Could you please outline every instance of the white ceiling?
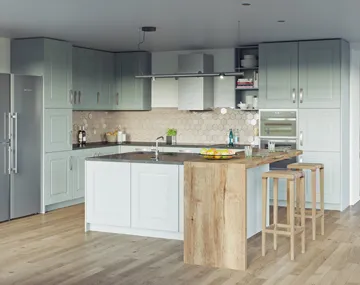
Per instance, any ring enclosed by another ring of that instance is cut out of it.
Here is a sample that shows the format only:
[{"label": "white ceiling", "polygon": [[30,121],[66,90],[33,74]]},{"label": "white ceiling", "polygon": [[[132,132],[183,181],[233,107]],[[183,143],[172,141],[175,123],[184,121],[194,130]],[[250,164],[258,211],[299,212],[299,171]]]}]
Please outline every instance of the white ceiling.
[{"label": "white ceiling", "polygon": [[[135,50],[139,39],[138,28],[145,25],[155,25],[159,30],[155,33],[147,34],[145,43],[142,48],[150,51],[208,48],[231,47],[238,45],[238,21],[240,21],[240,44],[258,43],[264,41],[275,41],[301,39],[328,38],[344,38],[349,41],[360,41],[360,0],[355,0],[0,0],[0,36],[7,37],[36,37],[43,36],[67,40],[79,45],[107,50],[119,51],[124,50]],[[242,2],[248,2],[252,5],[247,7],[241,5]],[[286,20],[281,25],[277,20]]]}]

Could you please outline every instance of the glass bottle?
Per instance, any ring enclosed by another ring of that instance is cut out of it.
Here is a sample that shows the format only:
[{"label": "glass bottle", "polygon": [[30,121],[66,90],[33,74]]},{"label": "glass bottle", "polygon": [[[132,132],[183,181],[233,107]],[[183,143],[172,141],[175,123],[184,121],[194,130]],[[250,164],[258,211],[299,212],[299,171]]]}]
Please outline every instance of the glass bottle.
[{"label": "glass bottle", "polygon": [[233,131],[231,128],[229,131],[229,145],[230,147],[234,146],[234,136]]}]

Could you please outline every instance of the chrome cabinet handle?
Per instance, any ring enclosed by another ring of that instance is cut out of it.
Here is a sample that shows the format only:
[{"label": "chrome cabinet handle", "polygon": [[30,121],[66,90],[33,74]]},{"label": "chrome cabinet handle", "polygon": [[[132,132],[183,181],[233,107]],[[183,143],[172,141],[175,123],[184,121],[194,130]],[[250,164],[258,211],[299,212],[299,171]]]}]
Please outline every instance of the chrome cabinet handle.
[{"label": "chrome cabinet handle", "polygon": [[303,90],[301,87],[300,92],[299,96],[300,94],[299,98],[300,96],[300,103],[303,103]]},{"label": "chrome cabinet handle", "polygon": [[300,131],[300,146],[303,146],[303,131]]},{"label": "chrome cabinet handle", "polygon": [[100,92],[97,92],[97,104],[99,104],[99,102]]},{"label": "chrome cabinet handle", "polygon": [[74,104],[77,104],[77,91],[74,91]]},{"label": "chrome cabinet handle", "polygon": [[8,140],[7,139],[7,123],[6,125],[7,121],[7,113],[4,113],[4,124],[3,128],[4,126],[3,135],[4,141]]},{"label": "chrome cabinet handle", "polygon": [[71,172],[73,169],[73,164],[72,157],[71,155],[69,162],[69,168]]},{"label": "chrome cabinet handle", "polygon": [[73,99],[73,91],[71,90],[69,90],[69,99],[71,104],[74,104]]},{"label": "chrome cabinet handle", "polygon": [[116,93],[116,105],[119,105],[119,93]]},{"label": "chrome cabinet handle", "polygon": [[81,91],[79,91],[78,94],[79,95],[78,99],[78,103],[81,104]]},{"label": "chrome cabinet handle", "polygon": [[4,160],[4,173],[5,175],[8,174],[7,163],[7,151],[6,147],[7,149],[7,144],[5,143],[3,143]]},{"label": "chrome cabinet handle", "polygon": [[293,103],[296,103],[296,91],[294,87],[292,94],[292,97]]}]

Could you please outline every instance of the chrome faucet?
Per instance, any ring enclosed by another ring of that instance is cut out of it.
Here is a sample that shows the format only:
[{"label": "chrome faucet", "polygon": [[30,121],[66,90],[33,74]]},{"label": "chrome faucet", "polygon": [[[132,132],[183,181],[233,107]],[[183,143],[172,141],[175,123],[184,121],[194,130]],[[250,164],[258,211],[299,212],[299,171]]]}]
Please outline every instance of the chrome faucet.
[{"label": "chrome faucet", "polygon": [[155,159],[158,160],[159,150],[158,151],[158,146],[159,140],[160,140],[164,141],[164,137],[163,136],[159,136],[161,137],[156,138],[155,145],[156,143],[155,154]]}]

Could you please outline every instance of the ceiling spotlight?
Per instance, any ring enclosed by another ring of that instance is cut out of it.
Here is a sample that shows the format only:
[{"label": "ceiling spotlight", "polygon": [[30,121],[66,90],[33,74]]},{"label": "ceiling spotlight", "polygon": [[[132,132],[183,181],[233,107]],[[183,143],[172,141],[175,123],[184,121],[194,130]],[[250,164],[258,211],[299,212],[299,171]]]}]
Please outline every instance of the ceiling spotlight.
[{"label": "ceiling spotlight", "polygon": [[276,22],[281,23],[285,23],[285,20],[279,20]]},{"label": "ceiling spotlight", "polygon": [[223,74],[225,73],[220,73],[219,75],[220,79],[223,79],[225,75]]},{"label": "ceiling spotlight", "polygon": [[251,4],[246,2],[241,4],[244,6],[250,6]]}]

